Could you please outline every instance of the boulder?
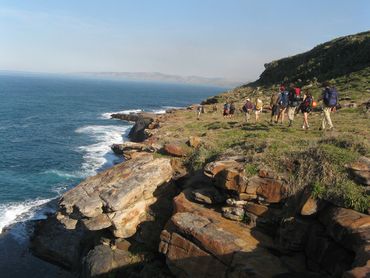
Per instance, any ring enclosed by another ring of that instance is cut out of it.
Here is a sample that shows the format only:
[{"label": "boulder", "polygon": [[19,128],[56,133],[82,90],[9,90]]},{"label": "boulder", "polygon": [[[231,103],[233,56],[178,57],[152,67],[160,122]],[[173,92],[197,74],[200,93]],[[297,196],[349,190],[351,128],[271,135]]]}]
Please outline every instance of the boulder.
[{"label": "boulder", "polygon": [[361,157],[359,160],[347,166],[348,169],[354,180],[363,185],[368,186],[370,185],[370,159],[366,157]]},{"label": "boulder", "polygon": [[243,208],[237,207],[223,207],[222,210],[222,214],[225,218],[236,221],[243,221],[245,216],[245,212]]},{"label": "boulder", "polygon": [[125,143],[117,144],[113,144],[111,147],[112,151],[115,153],[120,155],[125,153],[126,152],[134,151],[145,152],[153,152],[157,150],[153,147],[149,145],[141,143],[129,142],[123,142]]},{"label": "boulder", "polygon": [[185,149],[185,147],[177,143],[169,143],[164,145],[164,152],[169,155],[177,157],[183,157],[187,156],[188,152],[189,151]]},{"label": "boulder", "polygon": [[301,215],[306,216],[308,216],[316,214],[318,210],[319,204],[318,206],[319,200],[314,198],[310,196],[304,203],[301,210]]},{"label": "boulder", "polygon": [[82,242],[89,239],[87,232],[79,227],[75,229],[71,230],[66,229],[56,218],[50,218],[46,220],[39,222],[37,226],[31,242],[31,249],[34,255],[62,266],[68,269],[76,269],[79,267],[80,259],[80,254],[82,251]]},{"label": "boulder", "polygon": [[204,167],[204,174],[209,177],[211,178],[215,178],[216,175],[222,171],[226,169],[238,169],[242,170],[243,168],[243,166],[238,162],[234,160],[224,160],[222,161],[217,161],[209,163]]},{"label": "boulder", "polygon": [[211,205],[212,204],[217,204],[224,203],[226,199],[226,196],[221,193],[220,192],[220,191],[213,187],[205,187],[201,188],[195,189],[192,191],[193,197],[193,199],[198,202]]},{"label": "boulder", "polygon": [[136,226],[145,219],[146,213],[146,209],[156,201],[159,196],[155,196],[161,187],[168,186],[167,182],[172,178],[172,168],[169,159],[163,158],[155,159],[149,154],[117,165],[99,174],[84,181],[74,188],[64,194],[61,199],[60,206],[64,213],[72,218],[83,220],[86,226],[90,230],[95,230],[104,229],[112,226],[113,232],[119,237],[128,237],[134,234]]},{"label": "boulder", "polygon": [[153,122],[153,118],[151,118],[139,117],[135,124],[131,129],[128,135],[129,138],[134,142],[141,142],[148,138],[146,132],[145,134],[145,129]]},{"label": "boulder", "polygon": [[361,246],[365,245],[369,242],[370,238],[370,216],[353,210],[334,206],[331,206],[319,212],[319,219],[321,223],[323,223],[326,228],[328,234],[337,242],[342,245],[349,250],[356,252]]},{"label": "boulder", "polygon": [[267,178],[263,178],[256,176],[255,176],[250,179],[249,180],[246,189],[246,193],[252,194],[254,193],[264,201],[270,203],[279,203],[285,196],[285,187],[282,182],[282,181],[275,179]]},{"label": "boulder", "polygon": [[238,193],[245,192],[247,183],[245,175],[245,172],[243,168],[227,168],[217,173],[216,177],[215,175],[216,186],[222,189],[230,190],[234,191]]},{"label": "boulder", "polygon": [[121,268],[131,266],[138,263],[143,262],[143,257],[133,254],[125,250],[116,249],[112,250],[109,246],[103,245],[98,245],[88,253],[84,260],[82,275],[83,278],[98,277],[110,277]]}]

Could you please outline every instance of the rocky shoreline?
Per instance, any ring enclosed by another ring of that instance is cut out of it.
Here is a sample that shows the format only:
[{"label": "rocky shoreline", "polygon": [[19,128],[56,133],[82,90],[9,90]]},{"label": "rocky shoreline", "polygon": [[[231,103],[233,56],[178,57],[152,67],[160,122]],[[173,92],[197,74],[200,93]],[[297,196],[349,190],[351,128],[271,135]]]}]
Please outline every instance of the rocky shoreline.
[{"label": "rocky shoreline", "polygon": [[[293,196],[288,194],[288,178],[261,165],[253,175],[246,173],[246,166],[251,162],[249,157],[236,154],[219,156],[196,172],[190,172],[185,163],[185,157],[203,144],[203,138],[194,136],[187,138],[187,144],[176,142],[165,142],[159,138],[170,138],[161,131],[162,124],[177,117],[175,111],[161,115],[145,114],[115,115],[111,117],[136,122],[130,133],[131,142],[113,145],[112,149],[116,154],[125,156],[126,161],[87,179],[62,195],[57,212],[46,220],[39,222],[32,240],[32,251],[39,257],[59,265],[82,277],[331,277],[366,277],[370,271],[370,216],[353,210],[339,207],[327,202],[313,199],[307,191]],[[348,166],[355,175],[366,176],[370,170],[369,159],[363,158],[356,164]]]}]

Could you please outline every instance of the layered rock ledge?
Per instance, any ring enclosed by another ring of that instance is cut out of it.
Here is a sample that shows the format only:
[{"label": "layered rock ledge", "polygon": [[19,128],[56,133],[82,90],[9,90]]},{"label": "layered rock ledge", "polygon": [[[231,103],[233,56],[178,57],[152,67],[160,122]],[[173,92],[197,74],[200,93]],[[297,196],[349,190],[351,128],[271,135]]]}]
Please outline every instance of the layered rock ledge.
[{"label": "layered rock ledge", "polygon": [[[251,174],[246,171],[253,161],[253,157],[240,154],[221,154],[196,172],[190,172],[184,162],[191,160],[192,151],[201,148],[206,143],[204,138],[191,136],[187,139],[168,140],[168,134],[161,132],[161,126],[168,115],[164,115],[142,126],[140,131],[147,139],[142,142],[128,142],[113,145],[112,150],[118,155],[123,155],[126,161],[82,182],[64,194],[60,200],[58,211],[46,221],[41,221],[37,227],[32,246],[35,254],[71,270],[83,277],[288,277],[367,277],[370,272],[370,215],[340,207],[313,197],[310,190],[291,195],[289,181],[285,174],[276,173],[264,165],[259,165]],[[346,167],[355,180],[366,186],[366,179],[369,168],[368,159],[362,158]]]}]

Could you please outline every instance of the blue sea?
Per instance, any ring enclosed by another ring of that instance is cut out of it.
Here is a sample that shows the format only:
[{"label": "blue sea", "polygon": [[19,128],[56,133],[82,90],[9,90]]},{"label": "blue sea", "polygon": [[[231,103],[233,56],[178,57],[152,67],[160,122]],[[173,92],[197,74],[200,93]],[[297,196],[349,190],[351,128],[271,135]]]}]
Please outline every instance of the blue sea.
[{"label": "blue sea", "polygon": [[44,205],[78,183],[83,179],[117,163],[121,160],[110,151],[110,144],[123,142],[132,124],[123,121],[110,119],[110,114],[116,112],[128,113],[139,111],[162,113],[169,108],[185,107],[193,103],[198,103],[209,96],[222,92],[224,88],[215,87],[157,83],[153,82],[135,82],[72,77],[70,76],[0,73],[0,232],[10,224],[31,219],[42,219],[48,208]]}]

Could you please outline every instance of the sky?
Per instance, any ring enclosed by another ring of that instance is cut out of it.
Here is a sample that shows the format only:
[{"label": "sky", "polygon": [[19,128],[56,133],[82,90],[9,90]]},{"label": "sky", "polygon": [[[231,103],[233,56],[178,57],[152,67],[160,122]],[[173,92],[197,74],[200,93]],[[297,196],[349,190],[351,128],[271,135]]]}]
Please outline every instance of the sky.
[{"label": "sky", "polygon": [[0,70],[60,73],[117,71],[132,72],[158,72],[180,75],[195,75],[207,77],[223,77],[240,81],[250,81],[256,79],[263,70],[264,64],[274,60],[306,51],[323,42],[342,36],[370,30],[370,0],[130,0],[47,0],[0,0]]}]

